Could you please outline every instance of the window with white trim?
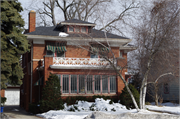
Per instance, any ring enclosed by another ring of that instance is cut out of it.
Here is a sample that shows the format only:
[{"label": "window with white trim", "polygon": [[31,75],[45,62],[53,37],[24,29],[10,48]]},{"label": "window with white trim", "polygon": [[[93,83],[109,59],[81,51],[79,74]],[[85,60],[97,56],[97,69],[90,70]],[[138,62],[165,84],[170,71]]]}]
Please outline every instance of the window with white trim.
[{"label": "window with white trim", "polygon": [[87,81],[86,85],[87,89],[87,93],[93,93],[93,76],[92,75],[88,75],[86,79],[86,83]]},{"label": "window with white trim", "polygon": [[116,76],[114,75],[86,75],[88,76],[84,75],[63,75],[57,74],[58,78],[59,78],[61,87],[62,93],[66,94],[67,93],[77,94],[78,92],[81,93],[87,93],[92,94],[93,92],[97,94],[100,93],[116,93]]},{"label": "window with white trim", "polygon": [[110,76],[110,93],[115,93],[116,91],[116,77],[114,76]]},{"label": "window with white trim", "polygon": [[94,75],[94,78],[95,82],[94,80],[95,84],[95,91],[94,89],[95,93],[100,93],[101,89],[100,88],[101,83],[100,85],[100,79],[101,81],[100,75]]},{"label": "window with white trim", "polygon": [[79,75],[79,93],[85,93],[85,75]]},{"label": "window with white trim", "polygon": [[64,93],[69,93],[69,75],[63,75],[63,79],[62,86],[63,90],[61,91]]},{"label": "window with white trim", "polygon": [[102,93],[108,93],[108,75],[103,75],[102,78]]},{"label": "window with white trim", "polygon": [[77,75],[71,75],[71,93],[77,93]]}]

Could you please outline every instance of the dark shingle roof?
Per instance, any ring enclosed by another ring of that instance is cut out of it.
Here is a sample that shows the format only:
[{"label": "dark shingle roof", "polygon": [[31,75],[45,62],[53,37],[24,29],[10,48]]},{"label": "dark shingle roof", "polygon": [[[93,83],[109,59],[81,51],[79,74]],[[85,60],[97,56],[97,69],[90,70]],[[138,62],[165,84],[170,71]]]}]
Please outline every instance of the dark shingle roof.
[{"label": "dark shingle roof", "polygon": [[[36,27],[36,30],[34,32],[28,33],[26,34],[29,35],[38,35],[53,36],[59,36],[60,31],[61,32],[56,26],[51,26],[53,27]],[[67,33],[70,35],[67,37],[85,37],[100,38],[105,38],[105,36],[104,32],[99,30],[93,29],[92,29],[90,34],[83,34],[71,33]],[[105,34],[107,35],[107,38],[111,38],[122,39],[130,39],[125,37],[124,37],[109,33]]]}]

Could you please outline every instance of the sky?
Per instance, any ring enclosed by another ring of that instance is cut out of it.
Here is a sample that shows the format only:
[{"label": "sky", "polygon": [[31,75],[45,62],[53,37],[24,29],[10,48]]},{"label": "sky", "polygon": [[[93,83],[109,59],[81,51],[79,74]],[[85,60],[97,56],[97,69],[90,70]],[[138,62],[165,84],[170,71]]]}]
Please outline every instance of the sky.
[{"label": "sky", "polygon": [[[40,6],[44,6],[43,5],[41,1],[44,1],[42,0],[37,0],[39,1],[33,0],[19,0],[17,1],[21,2],[22,6],[24,10],[24,11],[20,13],[25,22],[25,29],[28,29],[28,14],[30,10],[34,10],[38,7]],[[123,25],[117,24],[115,25],[119,25],[121,30],[125,36],[132,39],[132,35],[131,35],[132,33],[131,32],[132,30],[126,26],[125,28]],[[56,22],[58,23],[64,20],[63,14],[62,14],[60,10],[56,9],[55,10],[55,14],[58,14],[54,17],[56,17]],[[111,9],[111,11],[114,11],[114,14],[111,15],[114,16],[112,15],[116,15],[119,13],[116,11],[120,11],[120,7],[116,5],[117,0],[116,2],[116,0],[113,3],[113,7],[109,9]],[[107,18],[106,16],[102,16],[101,20],[102,19],[105,21],[103,22],[107,22]],[[100,25],[98,24],[97,23],[95,28],[99,27]],[[112,33],[117,33],[115,34],[119,35],[119,33],[114,32]],[[36,18],[37,23],[38,21],[38,19],[40,18]],[[124,1],[126,2],[126,0],[121,0]],[[49,19],[51,21],[50,18],[46,18]],[[107,16],[110,17],[111,17],[111,16]],[[51,22],[49,23],[52,24]],[[132,21],[134,21],[133,19]],[[116,12],[118,13],[115,13]]]}]

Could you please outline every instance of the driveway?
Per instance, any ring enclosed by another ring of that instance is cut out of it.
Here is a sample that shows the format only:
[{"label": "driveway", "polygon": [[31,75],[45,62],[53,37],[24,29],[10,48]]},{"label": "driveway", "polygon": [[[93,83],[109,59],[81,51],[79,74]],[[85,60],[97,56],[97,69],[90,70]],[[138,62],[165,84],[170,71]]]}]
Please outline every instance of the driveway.
[{"label": "driveway", "polygon": [[16,119],[14,118],[21,119],[43,119],[40,117],[38,117],[25,111],[25,110],[18,105],[14,105],[16,106],[5,106],[4,108],[4,112],[2,112],[6,115],[7,115],[8,118],[6,119]]}]

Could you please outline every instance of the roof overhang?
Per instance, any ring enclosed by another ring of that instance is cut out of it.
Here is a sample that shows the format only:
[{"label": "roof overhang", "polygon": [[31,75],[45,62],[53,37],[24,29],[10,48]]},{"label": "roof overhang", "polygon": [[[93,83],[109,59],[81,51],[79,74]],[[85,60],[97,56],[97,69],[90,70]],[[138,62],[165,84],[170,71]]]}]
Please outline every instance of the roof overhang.
[{"label": "roof overhang", "polygon": [[86,69],[99,70],[113,70],[113,68],[109,66],[103,67],[105,66],[76,66],[68,65],[70,66],[66,65],[50,65],[49,67],[52,69]]},{"label": "roof overhang", "polygon": [[97,24],[90,24],[78,23],[64,23],[62,22],[58,25],[62,26],[66,25],[70,25],[75,26],[73,25],[78,26],[92,26],[93,27]]},{"label": "roof overhang", "polygon": [[33,42],[33,44],[45,44],[45,41],[67,41],[67,45],[76,45],[74,46],[81,45],[87,45],[91,42],[107,42],[108,40],[108,44],[109,43],[111,47],[116,47],[123,46],[123,45],[128,43],[132,41],[131,39],[123,39],[107,38],[89,38],[85,37],[87,38],[81,37],[67,37],[53,36],[37,35],[29,35],[25,34],[26,37],[27,35],[27,40],[32,40]]}]

